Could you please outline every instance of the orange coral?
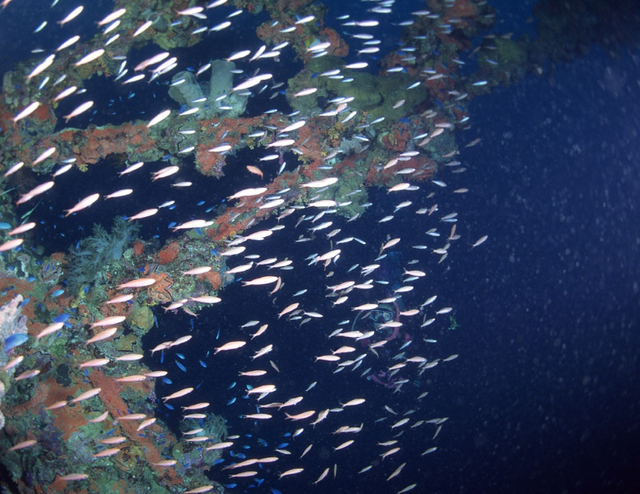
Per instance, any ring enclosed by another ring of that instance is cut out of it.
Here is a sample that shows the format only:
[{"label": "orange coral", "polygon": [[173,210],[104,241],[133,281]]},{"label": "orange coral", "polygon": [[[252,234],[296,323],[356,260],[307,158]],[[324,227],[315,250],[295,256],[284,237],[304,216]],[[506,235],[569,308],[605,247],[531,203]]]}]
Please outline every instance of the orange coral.
[{"label": "orange coral", "polygon": [[331,43],[331,47],[327,50],[329,53],[331,55],[342,58],[346,57],[349,53],[350,47],[340,36],[334,29],[327,27],[320,31],[320,37],[327,40]]},{"label": "orange coral", "polygon": [[[149,134],[149,130],[145,124],[136,124],[126,123],[117,127],[109,125],[102,127],[98,127],[91,125],[85,130],[69,129],[53,134],[42,139],[39,148],[53,147],[56,143],[66,142],[71,144],[74,157],[83,164],[92,164],[110,154],[117,153],[126,153],[130,146],[134,145],[137,153],[142,153],[156,148],[156,142]],[[31,147],[21,153],[19,157],[25,161],[32,161],[29,154]]]},{"label": "orange coral", "polygon": [[156,303],[166,303],[172,301],[173,299],[172,293],[170,289],[173,284],[173,279],[169,277],[167,273],[161,272],[149,274],[149,277],[156,279],[156,283],[148,288],[147,291],[148,296],[151,297],[152,301]]},{"label": "orange coral", "polygon": [[134,257],[137,257],[143,254],[145,246],[145,244],[141,241],[135,241],[133,244]]},{"label": "orange coral", "polygon": [[475,5],[469,0],[455,0],[453,6],[446,9],[449,18],[453,18],[474,17],[477,15],[477,9]]},{"label": "orange coral", "polygon": [[180,243],[177,241],[173,241],[168,244],[160,251],[156,254],[155,258],[159,264],[164,265],[174,261],[177,258],[180,251]]},{"label": "orange coral", "polygon": [[[34,283],[19,279],[10,277],[0,277],[0,302],[0,306],[4,305],[14,298],[17,294],[21,294],[26,299],[30,297],[35,287]],[[32,324],[35,321],[34,312],[35,303],[28,303],[22,307],[22,314],[26,316]]]},{"label": "orange coral", "polygon": [[220,273],[214,270],[208,272],[197,276],[198,280],[205,280],[209,282],[215,290],[219,289],[222,283],[222,281]]},{"label": "orange coral", "polygon": [[[103,389],[99,396],[112,417],[117,418],[119,413],[128,409],[127,405],[120,396],[123,385],[115,381],[112,377],[106,376],[99,370],[95,370],[90,374],[89,378],[94,386]],[[148,435],[144,434],[139,435],[137,430],[138,422],[134,421],[120,421],[119,426],[131,442],[128,447],[129,453],[145,459],[150,463],[158,462],[164,459]],[[140,389],[148,393],[154,388],[153,381],[144,381],[139,383],[126,383],[132,387]],[[182,480],[177,475],[174,469],[170,468],[165,471],[167,475],[166,480],[171,484],[181,484]],[[164,439],[170,447],[178,441],[169,430],[164,430]],[[133,449],[137,450],[134,454]]]}]

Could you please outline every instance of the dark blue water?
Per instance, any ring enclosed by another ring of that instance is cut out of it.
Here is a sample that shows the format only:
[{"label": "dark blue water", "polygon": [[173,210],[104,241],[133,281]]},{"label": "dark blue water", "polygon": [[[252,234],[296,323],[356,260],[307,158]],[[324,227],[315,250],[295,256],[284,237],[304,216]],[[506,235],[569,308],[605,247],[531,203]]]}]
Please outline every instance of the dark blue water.
[{"label": "dark blue water", "polygon": [[459,344],[467,350],[457,376],[448,375],[459,421],[465,424],[447,451],[446,474],[454,483],[442,485],[449,492],[639,492],[640,475],[637,469],[640,390],[637,385],[640,306],[638,300],[640,217],[638,198],[640,182],[638,130],[639,54],[636,46],[614,61],[597,48],[585,59],[557,68],[553,77],[532,78],[474,101],[471,105],[473,128],[467,132],[467,141],[481,136],[482,143],[463,152],[473,190],[465,213],[487,228],[492,243],[481,255],[456,260],[455,273],[465,273],[447,287],[464,295],[464,315],[460,312]]}]

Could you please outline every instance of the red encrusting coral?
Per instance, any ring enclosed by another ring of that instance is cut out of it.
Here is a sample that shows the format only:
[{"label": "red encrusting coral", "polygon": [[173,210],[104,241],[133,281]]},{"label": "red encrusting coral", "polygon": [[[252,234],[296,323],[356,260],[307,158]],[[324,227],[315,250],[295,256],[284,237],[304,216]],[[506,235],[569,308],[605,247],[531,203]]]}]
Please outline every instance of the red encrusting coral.
[{"label": "red encrusting coral", "polygon": [[164,265],[173,262],[177,258],[181,248],[179,241],[171,241],[161,250],[154,256],[159,264]]}]

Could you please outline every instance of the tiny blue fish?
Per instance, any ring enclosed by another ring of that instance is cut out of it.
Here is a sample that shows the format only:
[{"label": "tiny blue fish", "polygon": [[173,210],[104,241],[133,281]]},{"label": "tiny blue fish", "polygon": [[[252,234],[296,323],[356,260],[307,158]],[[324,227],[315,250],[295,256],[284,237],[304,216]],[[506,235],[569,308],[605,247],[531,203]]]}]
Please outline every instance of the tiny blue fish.
[{"label": "tiny blue fish", "polygon": [[236,397],[235,397],[230,400],[229,401],[227,404],[228,406],[231,405],[236,402]]},{"label": "tiny blue fish", "polygon": [[179,369],[183,371],[183,372],[187,372],[187,371],[186,367],[182,364],[179,362],[177,361],[175,362]]}]

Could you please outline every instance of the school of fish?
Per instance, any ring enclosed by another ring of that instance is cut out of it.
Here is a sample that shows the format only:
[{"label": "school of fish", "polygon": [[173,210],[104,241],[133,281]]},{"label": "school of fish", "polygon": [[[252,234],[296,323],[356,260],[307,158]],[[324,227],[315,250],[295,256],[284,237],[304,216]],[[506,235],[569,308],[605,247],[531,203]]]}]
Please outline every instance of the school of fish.
[{"label": "school of fish", "polygon": [[[436,107],[419,117],[443,124],[412,136],[410,148],[400,150],[389,160],[378,164],[378,170],[397,172],[380,199],[360,205],[358,213],[346,213],[358,191],[348,188],[345,171],[325,157],[326,165],[291,187],[275,191],[264,178],[270,166],[286,170],[283,155],[305,153],[296,133],[315,119],[334,119],[343,125],[358,120],[363,129],[376,124],[349,107],[348,97],[328,104],[322,115],[280,111],[281,126],[261,129],[264,150],[275,155],[243,166],[259,184],[224,192],[229,204],[254,207],[261,219],[229,237],[218,253],[226,261],[226,276],[235,276],[244,296],[267,302],[274,310],[236,327],[224,327],[204,342],[185,332],[142,353],[124,352],[114,359],[101,356],[100,346],[125,332],[126,316],[106,316],[89,324],[85,345],[94,358],[70,356],[69,365],[88,372],[127,364],[126,371],[112,378],[120,384],[171,378],[178,371],[168,367],[151,371],[140,362],[158,352],[169,359],[180,348],[206,346],[210,354],[207,370],[215,378],[216,365],[232,366],[238,384],[219,382],[220,390],[235,386],[239,399],[231,406],[221,406],[217,396],[200,396],[195,382],[158,395],[158,406],[170,405],[188,426],[182,433],[183,446],[221,454],[209,472],[211,482],[168,489],[185,493],[223,492],[261,486],[284,491],[294,477],[311,486],[356,475],[389,484],[387,492],[402,494],[428,488],[415,472],[436,449],[446,417],[437,416],[438,403],[431,402],[426,378],[434,367],[456,360],[457,354],[441,354],[436,339],[446,333],[462,300],[442,300],[437,295],[439,269],[460,255],[473,255],[489,238],[481,232],[466,232],[454,207],[472,187],[463,182],[464,167],[452,161],[436,171],[404,165],[425,152],[419,144],[453,132]],[[162,419],[134,409],[112,417],[101,404],[109,389],[88,386],[71,398],[42,403],[44,410],[64,413],[65,408],[90,402],[93,412],[85,418],[92,423],[108,422],[115,432],[90,445],[95,463],[77,465],[57,474],[69,486],[87,486],[95,470],[126,455],[134,435],[163,430]],[[152,164],[134,163],[120,173],[123,188],[117,191],[91,190],[70,193],[58,181],[78,164],[66,163],[55,144],[37,156],[31,166],[56,156],[62,167],[16,198],[17,204],[29,206],[46,194],[67,194],[70,202],[62,217],[86,215],[88,224],[102,203],[136,194],[125,181],[133,173],[149,173],[148,185],[175,178],[181,167],[160,165],[149,174]],[[387,17],[396,7],[394,0],[367,1],[367,17],[340,15],[337,20],[360,44],[343,68],[335,67],[327,77],[345,77],[341,71],[365,70],[375,62]],[[233,91],[257,98],[264,87],[276,86],[277,74],[262,73],[259,63],[287,57],[285,43],[255,51],[239,45],[225,57],[242,67]],[[198,19],[211,36],[227,36],[243,9],[236,10],[225,0],[209,2],[177,2],[171,13],[176,23],[186,18]],[[169,83],[181,57],[167,51],[137,64],[123,56],[120,72],[108,77],[119,87],[149,84],[149,78]],[[235,301],[219,291],[165,303],[163,313],[215,314],[224,307],[233,313]],[[145,275],[115,283],[103,309],[133,302],[155,286],[158,278]],[[75,62],[77,69],[109,55],[120,21],[130,13],[121,7],[99,21],[97,29],[104,32],[103,46],[86,53]],[[51,54],[41,52],[24,84],[50,84],[61,75],[49,71],[58,53],[79,41],[76,35]],[[199,424],[211,413],[240,417],[247,429],[232,428],[223,442],[207,436]],[[47,369],[23,367],[19,347],[2,370],[13,381],[37,381]],[[26,233],[38,231],[37,211],[24,223],[12,225],[0,253],[22,248]],[[212,227],[214,216],[184,214],[171,229],[175,238]],[[278,343],[283,334],[296,341],[294,347],[307,368],[284,372],[289,357]],[[137,210],[121,210],[130,222],[151,220],[165,205],[139,202]],[[104,106],[99,94],[86,94],[86,101],[63,117],[66,123]],[[77,24],[92,6],[85,2],[82,6],[63,2],[66,13],[57,22],[60,27]],[[32,334],[37,345],[53,344],[58,332],[73,331],[57,321]],[[160,485],[166,480],[162,471],[180,467],[180,457],[148,458]],[[23,125],[52,100],[29,101],[13,118],[14,125]],[[149,110],[148,129],[181,118],[175,108]],[[41,446],[36,431],[30,437],[19,438],[3,455],[19,455]],[[317,21],[314,15],[300,13],[295,23],[278,25],[282,33],[290,33],[300,26]],[[402,260],[400,283],[393,284],[386,267],[391,258]],[[208,274],[213,266],[195,264],[182,272],[184,278]],[[153,13],[139,19],[134,38],[152,26]],[[314,58],[323,56],[329,46],[319,42],[307,48]],[[305,345],[305,330],[320,336],[324,346]],[[79,91],[61,81],[56,101]],[[5,178],[17,172],[25,163],[2,163]],[[294,98],[305,98],[317,92],[316,87],[296,88]],[[221,141],[209,152],[233,154],[233,146]],[[260,441],[262,448],[255,446],[255,429],[281,441]],[[435,14],[417,8],[403,24],[410,27],[412,19]],[[367,321],[383,310],[388,318],[373,326]],[[21,0],[6,0],[2,4],[6,16]],[[453,141],[444,160],[454,160],[457,150]],[[416,85],[434,74],[415,74]],[[324,294],[320,300],[311,296],[320,286]],[[176,181],[174,187],[190,187],[192,182]],[[57,0],[52,1],[52,12],[60,12]],[[200,69],[206,72],[208,60],[202,60]],[[400,99],[393,108],[401,108],[406,101]],[[299,200],[290,200],[293,188]]]}]

